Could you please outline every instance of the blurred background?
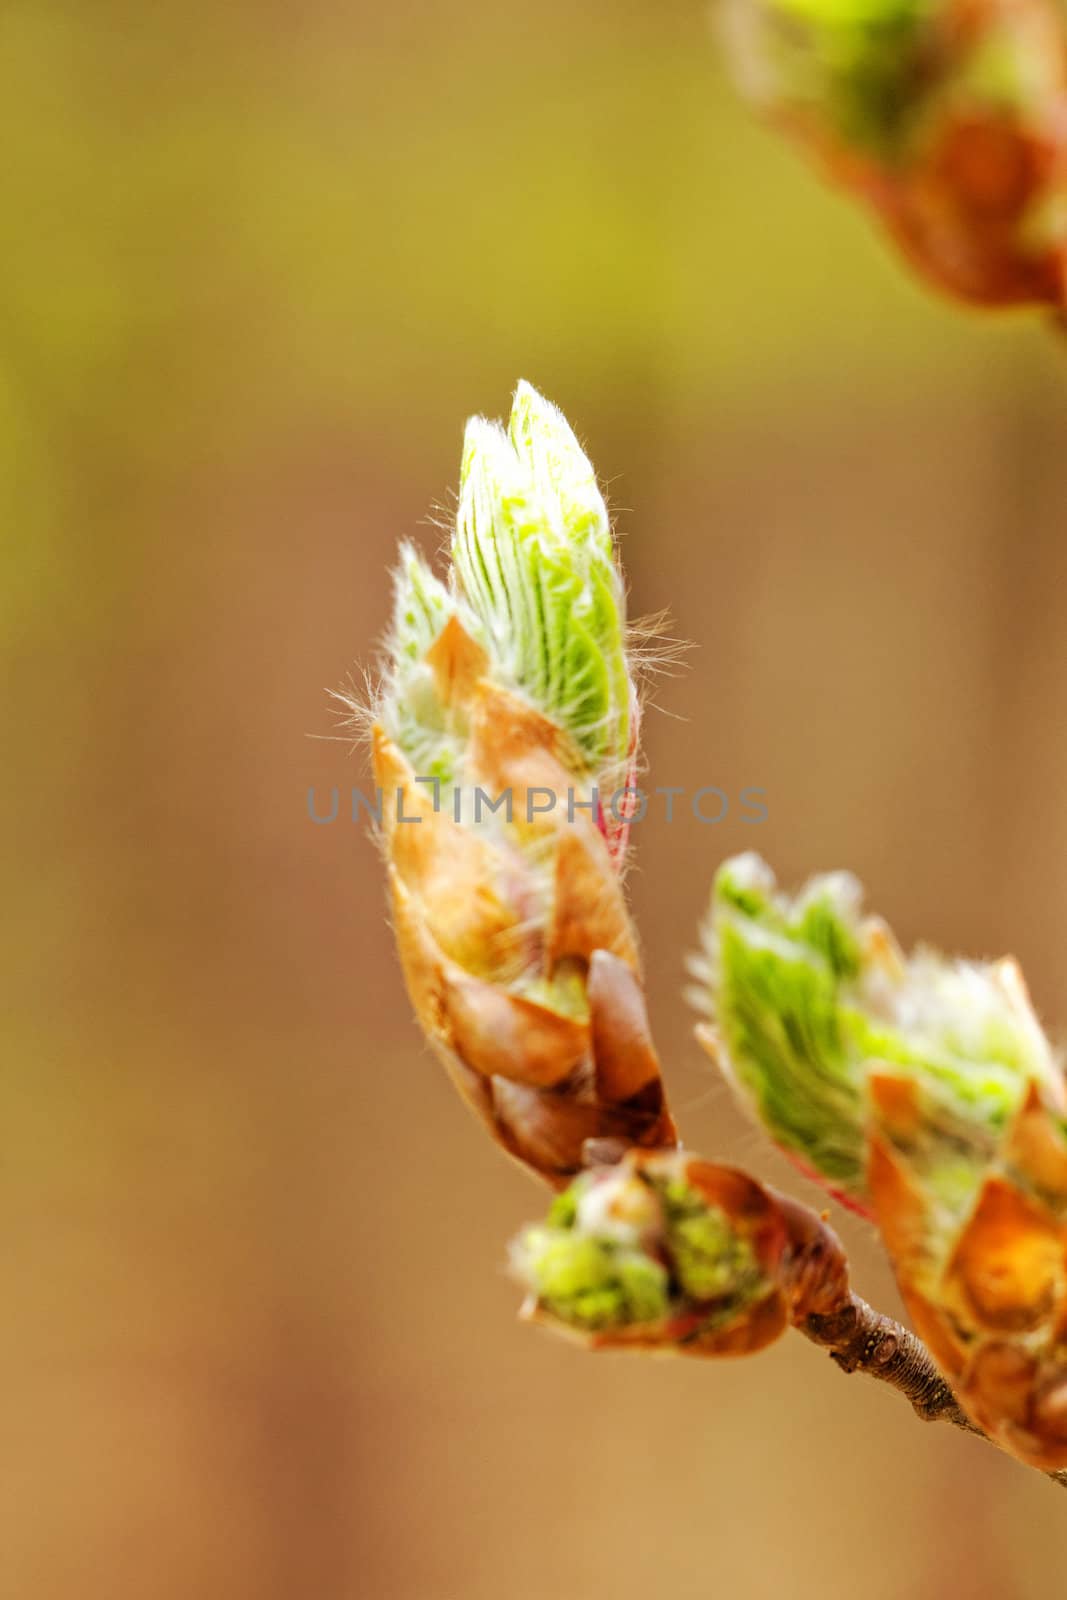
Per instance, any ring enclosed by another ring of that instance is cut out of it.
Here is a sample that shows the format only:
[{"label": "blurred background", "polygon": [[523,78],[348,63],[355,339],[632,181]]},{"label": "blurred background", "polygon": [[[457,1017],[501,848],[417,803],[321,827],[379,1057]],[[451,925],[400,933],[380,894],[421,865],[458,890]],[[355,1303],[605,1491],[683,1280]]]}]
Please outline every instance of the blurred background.
[{"label": "blurred background", "polygon": [[[723,79],[702,0],[519,0],[156,7],[9,0],[0,11],[5,206],[0,211],[0,482],[5,540],[4,1042],[0,1102],[0,1591],[13,1600],[635,1600],[705,1596],[1037,1600],[1061,1584],[1065,1505],[1057,1489],[975,1441],[917,1423],[897,1397],[841,1374],[797,1337],[737,1365],[588,1357],[517,1324],[504,1244],[544,1200],[482,1137],[418,1038],[392,952],[375,849],[361,827],[310,825],[306,791],[367,782],[362,756],[341,743],[325,692],[371,661],[389,606],[386,568],[400,536],[438,546],[468,413],[503,414],[522,375],[566,409],[611,489],[637,614],[667,606],[694,650],[645,723],[653,783],[766,789],[765,825],[646,822],[631,882],[646,949],[653,1019],[688,1142],[799,1192],[806,1189],[742,1122],[690,1037],[682,968],[717,860],[754,845],[789,879],[847,864],[901,933],[976,954],[1017,953],[1048,1021],[1067,1026],[1061,929],[1067,898],[1067,346],[1036,317],[980,318],[945,305],[904,274],[862,217],[753,120]],[[862,1293],[898,1310],[887,1268],[863,1226],[839,1216]]]}]

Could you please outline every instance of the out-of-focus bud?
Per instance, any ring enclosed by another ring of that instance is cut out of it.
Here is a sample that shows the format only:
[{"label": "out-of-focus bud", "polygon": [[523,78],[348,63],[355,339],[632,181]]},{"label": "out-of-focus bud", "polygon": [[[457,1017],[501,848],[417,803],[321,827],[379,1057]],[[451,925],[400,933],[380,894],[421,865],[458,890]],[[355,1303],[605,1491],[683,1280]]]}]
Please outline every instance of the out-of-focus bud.
[{"label": "out-of-focus bud", "polygon": [[990,964],[946,960],[926,950],[905,959],[883,924],[862,914],[858,884],[844,874],[814,879],[795,899],[780,894],[767,867],[748,855],[727,863],[718,873],[701,962],[699,998],[712,1019],[699,1029],[702,1039],[774,1140],[816,1177],[877,1221],[914,1320],[964,1407],[984,1430],[1020,1458],[1048,1470],[1067,1466],[1067,1112],[1062,1071],[1032,1010],[1021,974],[1010,959]]},{"label": "out-of-focus bud", "polygon": [[982,304],[1064,303],[1067,230],[1067,20],[1059,0],[724,0],[724,31],[741,86],[779,123],[814,151],[827,173],[872,206],[915,267],[955,296]]},{"label": "out-of-focus bud", "polygon": [[521,384],[508,434],[478,419],[468,425],[450,585],[442,584],[410,549],[402,552],[393,629],[375,730],[375,774],[384,796],[383,829],[397,941],[416,1015],[462,1092],[504,1148],[553,1184],[565,1183],[597,1151],[672,1144],[675,1138],[645,1013],[636,942],[618,875],[625,839],[597,792],[615,782],[633,755],[637,703],[626,658],[623,590],[607,516],[592,470],[561,413]]},{"label": "out-of-focus bud", "polygon": [[525,1230],[513,1247],[511,1264],[530,1294],[523,1313],[594,1347],[652,1348],[704,1356],[751,1353],[773,1341],[790,1324],[793,1298],[786,1269],[789,1241],[787,1223],[770,1193],[741,1173],[679,1153],[632,1153],[616,1166],[584,1174],[556,1200],[545,1224]]}]

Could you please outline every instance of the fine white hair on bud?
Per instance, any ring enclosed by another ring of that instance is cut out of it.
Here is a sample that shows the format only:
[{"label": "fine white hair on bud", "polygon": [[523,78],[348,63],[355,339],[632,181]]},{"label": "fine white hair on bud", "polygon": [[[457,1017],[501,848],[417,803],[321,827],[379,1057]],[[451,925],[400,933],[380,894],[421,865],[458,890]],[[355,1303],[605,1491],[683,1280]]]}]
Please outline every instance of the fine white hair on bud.
[{"label": "fine white hair on bud", "polygon": [[453,618],[486,655],[486,669],[497,684],[522,694],[569,742],[575,776],[595,783],[608,794],[632,779],[639,703],[628,656],[625,592],[608,511],[593,468],[562,412],[524,380],[517,387],[508,427],[475,416],[465,428],[458,507],[450,545],[451,569],[442,581],[412,546],[402,544],[395,576],[394,612],[378,713],[385,728],[420,770],[452,781],[457,755],[454,722],[440,702],[440,681],[427,661],[435,641]]}]

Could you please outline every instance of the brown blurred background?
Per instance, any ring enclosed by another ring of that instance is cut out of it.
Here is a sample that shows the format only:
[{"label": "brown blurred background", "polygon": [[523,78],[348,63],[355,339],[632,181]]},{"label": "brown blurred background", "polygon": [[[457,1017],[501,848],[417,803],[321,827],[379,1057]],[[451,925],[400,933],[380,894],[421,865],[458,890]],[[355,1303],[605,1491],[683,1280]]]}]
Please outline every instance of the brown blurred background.
[{"label": "brown blurred background", "polygon": [[[672,607],[676,633],[699,644],[646,723],[653,781],[767,790],[765,826],[646,823],[632,880],[660,1043],[690,1143],[804,1189],[741,1121],[690,1039],[682,967],[717,859],[754,844],[788,877],[848,864],[902,933],[976,953],[1017,952],[1049,1021],[1067,1024],[1061,941],[1067,894],[1067,560],[1066,347],[1034,319],[984,320],[949,309],[907,278],[861,219],[750,118],[721,79],[702,0],[281,4],[167,7],[12,0],[0,13],[5,206],[0,214],[0,483],[6,535],[4,1060],[0,1081],[0,1591],[9,1600],[695,1600],[703,1595],[1037,1600],[1061,1587],[1067,1502],[1041,1479],[977,1443],[915,1422],[898,1399],[836,1371],[798,1338],[735,1366],[588,1358],[516,1324],[504,1242],[543,1197],[487,1145],[418,1039],[389,942],[375,851],[359,828],[308,823],[306,790],[365,781],[334,727],[324,690],[370,659],[389,607],[386,568],[398,536],[441,540],[425,518],[455,484],[464,416],[502,413],[521,374],[562,404],[581,431],[618,507],[635,612]],[[865,1230],[840,1218],[864,1293],[895,1309],[888,1272]]]}]

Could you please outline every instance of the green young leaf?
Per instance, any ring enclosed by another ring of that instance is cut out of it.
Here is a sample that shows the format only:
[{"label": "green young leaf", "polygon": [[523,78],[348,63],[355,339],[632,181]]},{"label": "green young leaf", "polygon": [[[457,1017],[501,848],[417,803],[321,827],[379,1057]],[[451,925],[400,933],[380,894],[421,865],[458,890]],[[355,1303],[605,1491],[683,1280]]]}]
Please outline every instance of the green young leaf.
[{"label": "green young leaf", "polygon": [[519,384],[508,431],[477,417],[466,429],[458,516],[452,551],[458,593],[479,620],[494,662],[537,706],[569,732],[593,772],[623,762],[630,744],[631,690],[625,652],[625,600],[607,512],[591,466],[562,414],[527,384]]},{"label": "green young leaf", "polygon": [[943,1145],[942,1158],[958,1162],[961,1140],[983,1150],[1018,1109],[1031,1082],[1059,1094],[1059,1068],[1012,966],[949,960],[924,950],[905,961],[882,924],[862,914],[859,885],[845,873],[816,878],[794,899],[778,893],[772,875],[758,858],[746,856],[727,862],[718,873],[705,935],[702,1002],[714,1021],[723,1066],[770,1135],[830,1183],[862,1201],[865,1188],[868,1072],[882,1065],[898,1068],[921,1089],[931,1137]]}]

